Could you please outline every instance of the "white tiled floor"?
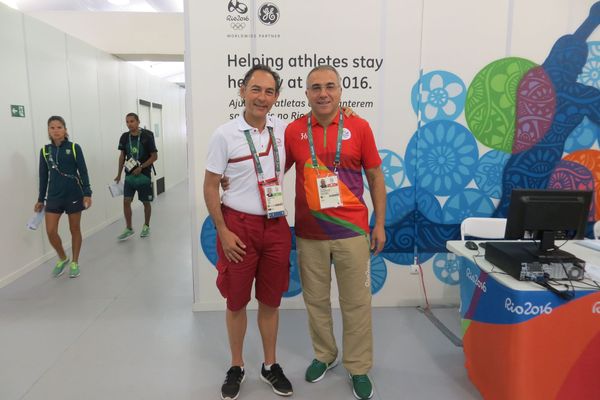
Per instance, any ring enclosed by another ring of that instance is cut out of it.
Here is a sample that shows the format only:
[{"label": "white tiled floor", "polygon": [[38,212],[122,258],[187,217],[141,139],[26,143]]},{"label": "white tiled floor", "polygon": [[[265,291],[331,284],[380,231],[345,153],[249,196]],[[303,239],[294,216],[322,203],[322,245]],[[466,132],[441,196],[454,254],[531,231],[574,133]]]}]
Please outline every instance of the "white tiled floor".
[{"label": "white tiled floor", "polygon": [[[192,283],[188,195],[186,185],[179,185],[158,198],[154,205],[151,237],[141,240],[137,235],[120,244],[115,238],[124,226],[121,220],[85,240],[80,262],[82,273],[78,279],[69,279],[65,274],[57,279],[49,277],[54,259],[0,291],[0,400],[46,400],[219,399],[219,391],[229,359],[223,312],[192,313]],[[466,375],[462,350],[454,346],[415,308],[380,308],[374,310],[375,366],[371,372],[375,387],[375,399],[431,399],[458,400],[481,399]],[[312,385],[303,380],[304,370],[312,358],[304,310],[281,310],[278,358],[294,387],[294,399],[311,400],[317,399],[338,400],[353,398],[347,377],[341,365],[332,370],[324,380]],[[245,351],[247,376],[239,400],[279,399],[258,377],[262,354],[254,312],[250,312]],[[437,316],[457,331],[458,323],[456,309],[436,310]],[[134,211],[134,221],[138,231],[142,221],[142,209]],[[340,316],[336,313],[336,334],[340,337]]]}]

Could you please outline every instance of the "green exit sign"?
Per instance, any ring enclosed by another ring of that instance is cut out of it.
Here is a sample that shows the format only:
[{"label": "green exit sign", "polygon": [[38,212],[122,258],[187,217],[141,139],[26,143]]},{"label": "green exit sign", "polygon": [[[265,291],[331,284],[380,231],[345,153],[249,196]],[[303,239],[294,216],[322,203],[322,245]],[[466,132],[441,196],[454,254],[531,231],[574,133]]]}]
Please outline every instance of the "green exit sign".
[{"label": "green exit sign", "polygon": [[25,116],[25,109],[23,105],[11,105],[11,116],[14,117],[19,117],[24,118]]}]

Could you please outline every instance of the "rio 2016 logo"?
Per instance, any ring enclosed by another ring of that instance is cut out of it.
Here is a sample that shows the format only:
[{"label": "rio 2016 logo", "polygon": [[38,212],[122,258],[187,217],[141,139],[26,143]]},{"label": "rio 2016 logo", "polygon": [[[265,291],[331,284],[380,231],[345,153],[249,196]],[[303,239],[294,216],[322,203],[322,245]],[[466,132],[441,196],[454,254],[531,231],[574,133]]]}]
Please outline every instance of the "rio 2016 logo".
[{"label": "rio 2016 logo", "polygon": [[261,5],[258,11],[259,20],[266,25],[274,25],[278,21],[280,16],[280,12],[278,8],[275,4],[271,3],[265,3]]},{"label": "rio 2016 logo", "polygon": [[512,313],[519,315],[534,315],[551,314],[553,310],[550,302],[544,305],[535,305],[530,302],[526,302],[522,305],[518,305],[514,303],[512,299],[507,297],[505,300],[505,309]]},{"label": "rio 2016 logo", "polygon": [[595,314],[600,314],[600,301],[594,304],[592,308],[592,313]]},{"label": "rio 2016 logo", "polygon": [[245,14],[248,10],[248,9],[247,5],[237,0],[230,0],[228,6],[229,13],[235,11],[239,13],[240,14]]}]

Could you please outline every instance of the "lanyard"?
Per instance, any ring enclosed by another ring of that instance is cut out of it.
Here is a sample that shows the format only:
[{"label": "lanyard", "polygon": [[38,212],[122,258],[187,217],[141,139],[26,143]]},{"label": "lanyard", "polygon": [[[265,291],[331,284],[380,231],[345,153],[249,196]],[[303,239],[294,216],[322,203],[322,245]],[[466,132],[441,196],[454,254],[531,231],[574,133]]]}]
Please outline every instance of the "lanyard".
[{"label": "lanyard", "polygon": [[[338,134],[336,148],[336,153],[333,166],[334,166],[334,173],[338,174],[337,173],[337,168],[340,163],[340,159],[342,143],[343,129],[343,113],[340,109],[339,113]],[[318,164],[314,144],[312,132],[312,112],[308,116],[308,130],[307,134],[308,138],[312,161],[313,168],[318,169]]]},{"label": "lanyard", "polygon": [[129,133],[129,148],[131,157],[132,157],[137,161],[139,160],[140,146],[141,131],[140,131],[137,138],[137,142],[136,151],[137,149],[135,156],[132,150],[132,142],[131,133]]},{"label": "lanyard", "polygon": [[[245,130],[244,132],[248,145],[250,149],[257,172],[259,182],[264,182],[264,175],[262,167],[260,162],[260,158],[256,150],[252,139],[250,134],[250,130]],[[268,126],[267,127],[273,148],[273,154],[275,166],[275,176],[277,180],[279,180],[280,168],[280,160],[277,145],[273,131],[272,127]]]},{"label": "lanyard", "polygon": [[48,156],[48,163],[51,169],[54,169],[58,174],[71,179],[75,180],[80,187],[81,187],[81,183],[79,175],[74,175],[65,173],[60,170],[59,165],[58,158],[60,150],[60,146],[55,146],[57,147],[56,154],[56,160],[54,160],[54,159],[51,152],[51,147]]}]

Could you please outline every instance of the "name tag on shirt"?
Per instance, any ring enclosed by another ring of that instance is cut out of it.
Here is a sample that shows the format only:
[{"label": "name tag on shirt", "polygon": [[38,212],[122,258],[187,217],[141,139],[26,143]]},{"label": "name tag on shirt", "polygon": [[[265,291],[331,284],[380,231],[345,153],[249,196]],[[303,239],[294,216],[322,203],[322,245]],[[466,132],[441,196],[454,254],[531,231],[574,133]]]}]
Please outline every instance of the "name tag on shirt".
[{"label": "name tag on shirt", "polygon": [[284,216],[286,215],[283,198],[283,193],[281,185],[277,184],[266,184],[261,186],[262,188],[266,206],[267,216],[268,219]]},{"label": "name tag on shirt", "polygon": [[316,183],[317,185],[321,209],[334,208],[338,207],[342,205],[339,186],[339,181],[337,175],[329,175],[325,176],[320,176],[316,178]]}]

